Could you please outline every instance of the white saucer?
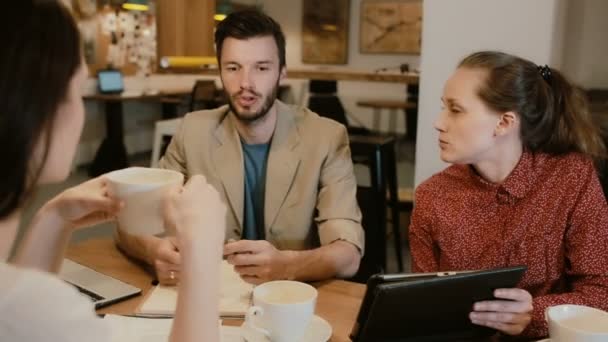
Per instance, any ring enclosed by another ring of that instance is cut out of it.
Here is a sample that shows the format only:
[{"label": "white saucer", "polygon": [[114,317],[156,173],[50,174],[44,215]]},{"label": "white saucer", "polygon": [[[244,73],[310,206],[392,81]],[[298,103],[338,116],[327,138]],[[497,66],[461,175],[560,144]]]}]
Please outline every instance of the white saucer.
[{"label": "white saucer", "polygon": [[[329,340],[332,334],[332,327],[326,320],[316,315],[314,315],[308,328],[305,334],[300,342],[325,342]],[[268,338],[262,334],[249,328],[244,323],[241,327],[241,336],[248,342],[269,342]]]}]

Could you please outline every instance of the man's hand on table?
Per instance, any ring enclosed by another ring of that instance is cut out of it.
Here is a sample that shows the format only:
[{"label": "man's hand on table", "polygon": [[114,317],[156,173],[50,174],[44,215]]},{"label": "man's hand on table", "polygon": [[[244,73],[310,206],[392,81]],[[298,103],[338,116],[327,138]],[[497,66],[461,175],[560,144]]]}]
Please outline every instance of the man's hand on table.
[{"label": "man's hand on table", "polygon": [[158,241],[153,245],[153,249],[151,253],[150,264],[154,267],[159,283],[163,285],[177,285],[180,273],[179,272],[181,260],[178,248],[176,237],[167,237],[156,240]]},{"label": "man's hand on table", "polygon": [[289,270],[290,251],[281,251],[277,249],[269,242],[265,240],[238,240],[240,241],[228,242],[224,247],[224,256],[229,263],[233,265],[235,270],[241,277],[245,281],[252,284],[258,284],[272,280],[285,279],[290,279],[291,277]]},{"label": "man's hand on table", "polygon": [[[189,267],[196,261],[205,261],[212,255],[220,261],[222,252],[222,245],[225,235],[225,219],[226,207],[215,188],[207,182],[205,177],[201,175],[193,175],[183,187],[171,189],[165,196],[163,202],[164,218],[167,228],[176,232],[177,238],[171,237],[160,239],[153,245],[150,263],[154,265],[159,282],[164,285],[176,285],[180,279],[179,271],[183,266],[188,271],[192,271]],[[180,253],[180,249],[184,257],[184,265]],[[204,259],[197,259],[200,255]],[[205,204],[202,208],[201,203]]]}]

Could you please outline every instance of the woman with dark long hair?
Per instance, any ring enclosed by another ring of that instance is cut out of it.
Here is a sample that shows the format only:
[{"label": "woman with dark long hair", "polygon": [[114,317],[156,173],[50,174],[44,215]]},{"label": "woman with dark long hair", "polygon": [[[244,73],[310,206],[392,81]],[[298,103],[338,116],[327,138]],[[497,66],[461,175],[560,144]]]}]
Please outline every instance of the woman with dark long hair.
[{"label": "woman with dark long hair", "polygon": [[605,157],[605,148],[597,128],[591,121],[584,95],[567,81],[558,70],[501,52],[485,51],[474,53],[463,59],[445,85],[442,98],[443,108],[436,123],[441,160],[454,164],[426,181],[416,189],[416,203],[410,228],[410,240],[414,271],[462,270],[527,265],[528,271],[515,289],[497,289],[494,294],[497,300],[476,303],[470,316],[472,323],[497,329],[502,333],[520,338],[538,338],[548,335],[543,311],[549,306],[566,303],[587,305],[606,310],[608,306],[608,209],[593,162]]},{"label": "woman with dark long hair", "polygon": [[[81,91],[87,76],[87,69],[83,61],[79,33],[70,12],[56,0],[23,0],[13,2],[0,12],[0,35],[3,47],[0,53],[0,144],[3,150],[3,162],[0,173],[0,335],[4,341],[110,341],[111,335],[104,322],[96,317],[92,303],[73,288],[48,272],[56,272],[60,266],[71,234],[76,229],[112,219],[123,205],[107,196],[105,177],[99,177],[64,191],[44,205],[36,214],[24,240],[17,249],[13,263],[5,263],[13,243],[23,207],[31,197],[37,185],[62,181],[67,178],[84,122],[84,110]],[[165,202],[165,221],[176,230],[182,254],[182,275],[175,321],[171,341],[219,341],[218,317],[219,293],[219,270],[225,229],[205,229],[225,225],[225,208],[215,190],[200,176],[193,176],[184,187],[168,195]]]}]

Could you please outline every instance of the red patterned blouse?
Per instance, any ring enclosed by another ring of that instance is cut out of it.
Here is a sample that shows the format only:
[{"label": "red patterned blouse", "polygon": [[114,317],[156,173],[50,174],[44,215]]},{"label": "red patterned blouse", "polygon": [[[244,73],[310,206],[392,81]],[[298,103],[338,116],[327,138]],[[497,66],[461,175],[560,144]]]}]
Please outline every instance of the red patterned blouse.
[{"label": "red patterned blouse", "polygon": [[502,184],[489,183],[482,178],[468,165],[453,165],[421,184],[416,191],[416,203],[410,228],[410,245],[414,272],[485,269],[521,265],[525,265],[529,268],[518,286],[530,292],[534,298],[533,320],[520,337],[544,337],[549,333],[543,316],[546,307],[565,303],[580,304],[608,310],[608,206],[591,160],[579,154],[555,156],[524,152],[516,167]]}]

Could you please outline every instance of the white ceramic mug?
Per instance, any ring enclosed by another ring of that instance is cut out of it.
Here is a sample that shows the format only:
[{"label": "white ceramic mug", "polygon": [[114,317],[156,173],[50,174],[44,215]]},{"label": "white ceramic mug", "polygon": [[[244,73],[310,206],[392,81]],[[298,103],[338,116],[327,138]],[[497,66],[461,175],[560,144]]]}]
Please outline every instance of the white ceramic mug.
[{"label": "white ceramic mug", "polygon": [[257,286],[253,292],[253,305],[248,311],[246,317],[246,326],[263,334],[273,342],[297,342],[303,337],[313,317],[317,296],[317,290],[309,284],[295,281],[272,281]]},{"label": "white ceramic mug", "polygon": [[173,187],[182,186],[184,179],[184,175],[176,171],[141,167],[132,167],[115,171],[106,174],[109,196],[123,200],[125,205],[116,218],[120,229],[130,234],[158,234],[164,232],[164,222],[162,214],[162,198],[166,191]]},{"label": "white ceramic mug", "polygon": [[604,311],[586,306],[565,304],[566,305],[559,305],[547,308],[545,312],[545,317],[548,323],[550,340],[552,342],[570,342],[574,341],[581,342],[604,342],[608,341],[608,313]]}]

